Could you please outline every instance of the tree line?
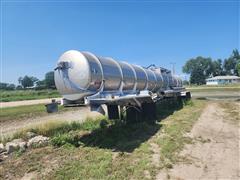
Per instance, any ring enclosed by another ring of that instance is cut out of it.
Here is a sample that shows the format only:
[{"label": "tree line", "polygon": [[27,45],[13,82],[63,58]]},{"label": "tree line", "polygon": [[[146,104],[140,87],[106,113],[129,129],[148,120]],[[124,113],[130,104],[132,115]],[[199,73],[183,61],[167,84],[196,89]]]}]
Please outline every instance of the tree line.
[{"label": "tree line", "polygon": [[221,59],[214,60],[210,57],[206,58],[201,56],[195,57],[197,58],[192,58],[187,61],[183,67],[182,71],[185,73],[190,74],[190,83],[200,85],[205,83],[206,78],[214,77],[215,76],[228,75],[232,75],[239,76],[240,74],[240,55],[238,50],[234,49],[229,57],[223,60]]},{"label": "tree line", "polygon": [[3,90],[22,90],[31,88],[36,90],[51,89],[56,89],[54,79],[54,72],[52,71],[45,73],[45,77],[43,80],[39,80],[38,78],[31,76],[26,75],[23,77],[19,77],[18,80],[19,85],[16,86],[15,84],[4,83],[0,82],[0,89]]}]

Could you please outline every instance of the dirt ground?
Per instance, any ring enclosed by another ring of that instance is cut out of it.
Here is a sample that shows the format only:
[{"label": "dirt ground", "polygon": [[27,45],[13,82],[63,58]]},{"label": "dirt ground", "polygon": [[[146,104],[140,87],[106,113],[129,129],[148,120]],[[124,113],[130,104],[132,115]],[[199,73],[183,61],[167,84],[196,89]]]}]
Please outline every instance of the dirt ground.
[{"label": "dirt ground", "polygon": [[[180,155],[186,159],[186,162],[179,162],[178,164],[174,165],[172,169],[168,170],[161,171],[157,176],[157,180],[168,179],[176,179],[180,180],[185,179],[208,179],[240,179],[240,159],[239,155],[240,151],[239,144],[240,140],[239,133],[239,119],[240,103],[233,102],[234,111],[227,111],[221,106],[221,102],[214,101],[216,102],[209,102],[206,108],[197,122],[194,126],[192,130],[187,136],[192,137],[195,141],[191,144],[186,145],[184,149]],[[231,113],[237,113],[238,121],[232,121]]]}]

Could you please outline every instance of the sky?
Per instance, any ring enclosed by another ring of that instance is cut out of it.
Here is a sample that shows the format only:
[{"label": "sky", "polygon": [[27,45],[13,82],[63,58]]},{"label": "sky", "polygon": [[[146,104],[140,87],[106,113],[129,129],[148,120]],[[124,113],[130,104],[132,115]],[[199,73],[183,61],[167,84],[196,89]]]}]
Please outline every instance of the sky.
[{"label": "sky", "polygon": [[238,1],[148,1],[94,1],[90,2],[78,1],[35,1],[1,1],[1,82],[13,83],[17,84],[17,79],[21,76],[28,75],[43,79],[46,72],[53,70],[59,57],[66,51],[73,49],[83,51],[89,51],[97,55],[111,57],[117,60],[123,60],[135,64],[146,66],[153,64],[167,68],[172,69],[172,63],[175,63],[176,74],[182,75],[182,67],[188,59],[199,56],[217,58],[225,58],[229,57],[233,49],[239,48],[239,11],[240,9]]}]

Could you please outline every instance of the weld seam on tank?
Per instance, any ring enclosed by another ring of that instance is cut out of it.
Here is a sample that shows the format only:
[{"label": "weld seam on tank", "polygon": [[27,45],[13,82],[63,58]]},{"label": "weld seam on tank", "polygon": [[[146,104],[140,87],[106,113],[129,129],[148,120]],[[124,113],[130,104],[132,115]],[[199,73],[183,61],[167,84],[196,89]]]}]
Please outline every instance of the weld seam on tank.
[{"label": "weld seam on tank", "polygon": [[137,77],[136,72],[132,65],[127,62],[124,61],[123,63],[127,64],[132,70],[134,74],[134,85],[132,91],[135,92],[136,92],[137,88],[136,90],[137,87],[137,82],[138,84],[137,80]]},{"label": "weld seam on tank", "polygon": [[122,88],[123,84],[122,85],[123,82],[123,74],[122,69],[119,63],[117,63],[119,62],[112,58],[108,58],[110,59],[116,64],[120,71],[121,77],[121,81],[118,89],[122,94],[122,90],[123,86]]},{"label": "weld seam on tank", "polygon": [[148,70],[151,71],[154,77],[155,81],[155,86],[152,90],[152,92],[155,92],[155,90],[157,86],[157,79],[155,74],[152,70]]},{"label": "weld seam on tank", "polygon": [[[123,86],[126,86],[124,81],[124,77],[123,68],[122,68],[120,63],[124,64],[124,63],[119,61],[114,61],[117,63],[121,73],[121,79],[122,77],[121,82],[121,83],[119,91],[120,91],[122,94],[124,90],[122,89],[126,88]],[[125,65],[127,65],[129,68],[128,64],[125,63]]]},{"label": "weld seam on tank", "polygon": [[[137,84],[138,82],[136,90],[139,91],[144,90],[146,86],[146,80],[147,78],[145,72],[146,71],[143,71],[141,67],[137,65],[132,65],[132,66],[134,69],[136,73]],[[141,77],[141,74],[144,74],[145,76],[143,77]],[[143,86],[143,82],[144,80],[144,84]],[[141,87],[142,86],[144,87]]]},{"label": "weld seam on tank", "polygon": [[[154,71],[152,71],[153,74],[155,78],[155,86],[153,90],[153,92],[154,92],[158,91],[156,90],[158,85],[158,81],[156,75]],[[160,83],[161,83],[161,82],[160,81]],[[160,89],[160,88],[159,87],[159,89]]]},{"label": "weld seam on tank", "polygon": [[134,92],[137,92],[139,90],[137,88],[139,83],[138,82],[138,78],[137,73],[134,67],[134,65],[128,63],[133,70],[133,71],[135,75],[135,80],[136,84],[135,82]]},{"label": "weld seam on tank", "polygon": [[[96,89],[96,93],[99,93],[97,92],[101,91],[101,87],[102,87],[104,82],[103,81],[104,78],[102,65],[97,57],[97,56],[90,52],[81,52],[87,60],[88,62],[89,68],[89,72],[91,72],[89,58],[88,60],[87,55],[89,56],[93,56],[91,57],[96,61],[100,68],[102,77],[101,78],[101,83],[98,89]],[[91,84],[93,80],[93,76],[92,73],[90,73],[91,79]],[[89,85],[88,89],[90,87]]]},{"label": "weld seam on tank", "polygon": [[[106,71],[108,70],[105,71],[104,68],[107,68],[108,64],[108,63],[113,62],[111,63],[115,64],[119,71],[119,74],[121,74],[120,70],[119,70],[118,66],[115,61],[111,58],[107,57],[99,57],[98,55],[98,58],[100,62],[102,65],[103,69],[104,85],[103,91],[108,92],[117,92],[115,91],[119,90],[121,82],[121,80],[118,82],[116,81],[114,82],[118,84],[114,84],[118,87],[113,87],[115,86],[113,85],[109,85],[110,80],[111,81],[110,77],[108,77],[107,78],[106,73],[110,73]],[[111,86],[112,88],[112,89],[110,88]],[[119,78],[121,79],[121,77]]]},{"label": "weld seam on tank", "polygon": [[139,66],[143,71],[145,74],[146,78],[144,90],[147,90],[148,88],[149,80],[148,75],[143,67]]},{"label": "weld seam on tank", "polygon": [[[150,92],[154,92],[154,90],[157,84],[156,76],[155,76],[154,72],[148,69],[145,69],[146,75],[147,73],[148,81],[148,86],[147,90],[152,91]],[[152,78],[153,76],[154,80]]]},{"label": "weld seam on tank", "polygon": [[148,86],[148,76],[144,68],[138,65],[135,66],[137,66],[141,69],[142,69],[145,74],[146,79],[145,80],[145,88],[144,86],[143,90],[147,90]]},{"label": "weld seam on tank", "polygon": [[[162,80],[162,76],[159,72],[155,71],[152,71],[155,77],[156,81],[156,85],[154,89],[153,88],[153,92],[156,92],[161,89]],[[159,76],[161,79],[160,83],[159,81]]]}]

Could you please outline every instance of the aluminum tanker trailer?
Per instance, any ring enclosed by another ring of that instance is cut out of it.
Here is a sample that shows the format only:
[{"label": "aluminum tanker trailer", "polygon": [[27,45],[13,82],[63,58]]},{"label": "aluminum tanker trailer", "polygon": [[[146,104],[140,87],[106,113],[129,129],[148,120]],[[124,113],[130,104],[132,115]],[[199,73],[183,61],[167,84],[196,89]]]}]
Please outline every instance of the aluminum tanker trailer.
[{"label": "aluminum tanker trailer", "polygon": [[54,74],[55,83],[58,90],[63,97],[63,105],[74,105],[81,104],[90,105],[92,111],[97,111],[103,113],[105,113],[102,105],[106,104],[109,119],[119,119],[125,111],[127,121],[128,120],[136,121],[146,116],[150,121],[156,119],[156,103],[164,99],[173,97],[182,98],[180,97],[190,98],[190,92],[187,92],[183,86],[182,81],[180,78],[172,74],[170,70],[152,65],[146,68],[136,65],[121,61],[117,61],[109,57],[101,57],[89,52],[82,52],[74,50],[71,50],[64,53],[59,59]]}]

